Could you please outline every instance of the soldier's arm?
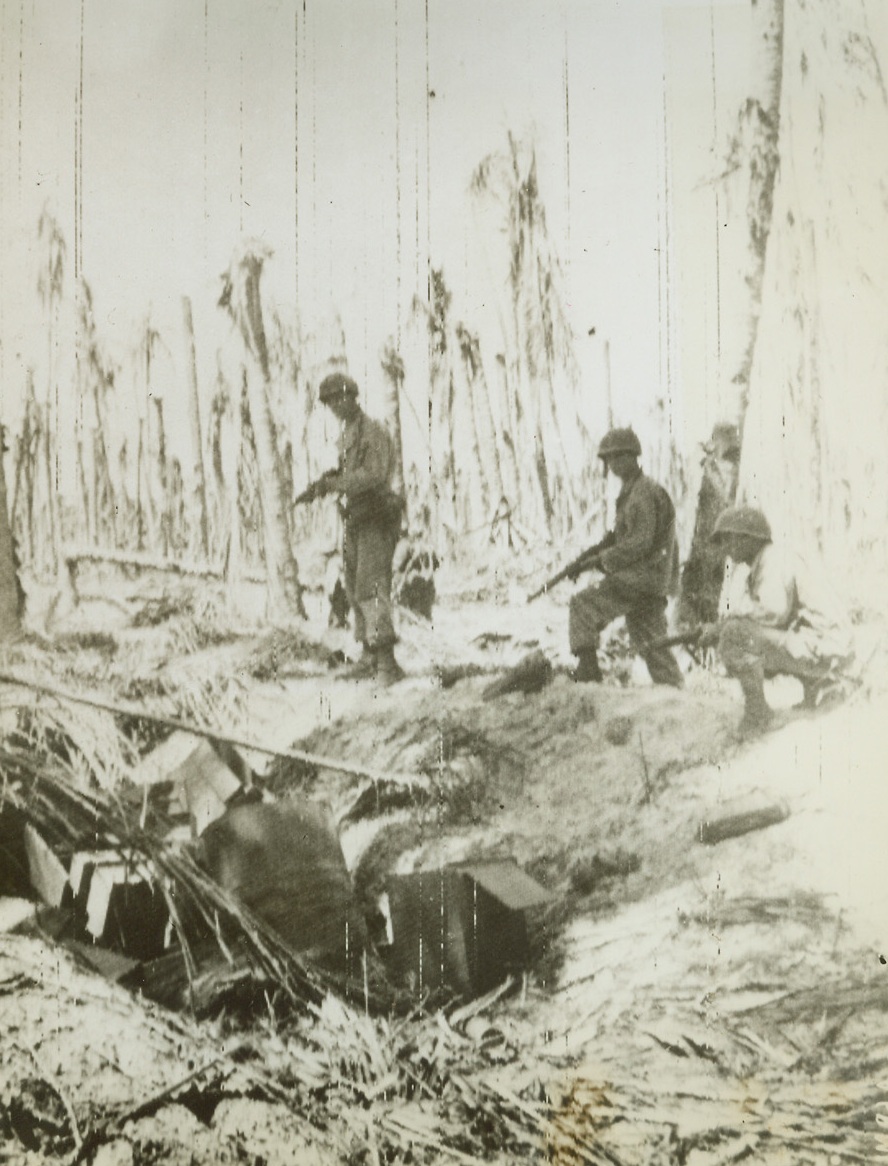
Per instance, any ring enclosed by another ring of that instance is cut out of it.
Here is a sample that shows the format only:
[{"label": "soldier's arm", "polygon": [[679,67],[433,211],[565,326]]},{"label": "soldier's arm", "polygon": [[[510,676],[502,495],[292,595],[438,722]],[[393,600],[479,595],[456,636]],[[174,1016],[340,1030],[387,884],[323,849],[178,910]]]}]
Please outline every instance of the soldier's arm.
[{"label": "soldier's arm", "polygon": [[775,548],[760,565],[760,569],[751,571],[747,581],[745,592],[730,608],[728,614],[752,619],[764,626],[782,629],[789,627],[796,613],[797,605],[797,590],[794,574],[779,561]]},{"label": "soldier's arm", "polygon": [[655,546],[658,525],[655,501],[650,494],[630,497],[625,515],[626,529],[614,542],[610,548],[603,551],[599,557],[602,568],[606,571],[619,570],[632,565],[650,555]]},{"label": "soldier's arm", "polygon": [[347,493],[358,494],[384,489],[389,485],[393,459],[393,445],[387,431],[379,424],[367,424],[358,449],[354,465],[346,465],[337,476],[337,489]]}]

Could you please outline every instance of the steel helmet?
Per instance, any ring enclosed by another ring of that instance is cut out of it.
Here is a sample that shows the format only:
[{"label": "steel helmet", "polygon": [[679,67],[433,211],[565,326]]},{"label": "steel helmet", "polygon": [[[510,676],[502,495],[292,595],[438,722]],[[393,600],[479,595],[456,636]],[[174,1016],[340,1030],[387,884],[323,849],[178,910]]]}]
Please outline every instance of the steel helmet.
[{"label": "steel helmet", "polygon": [[745,506],[727,508],[718,516],[711,538],[716,539],[728,534],[744,535],[756,538],[763,542],[770,542],[772,538],[771,528],[763,512],[757,508]]},{"label": "steel helmet", "polygon": [[641,446],[638,438],[631,428],[615,428],[608,432],[600,442],[598,453],[599,458],[605,458],[610,455],[622,452],[630,453],[637,457],[641,455]]},{"label": "steel helmet", "polygon": [[333,399],[347,395],[357,398],[359,394],[358,385],[350,376],[341,372],[335,372],[326,376],[322,381],[319,387],[319,395],[321,402],[325,403]]}]

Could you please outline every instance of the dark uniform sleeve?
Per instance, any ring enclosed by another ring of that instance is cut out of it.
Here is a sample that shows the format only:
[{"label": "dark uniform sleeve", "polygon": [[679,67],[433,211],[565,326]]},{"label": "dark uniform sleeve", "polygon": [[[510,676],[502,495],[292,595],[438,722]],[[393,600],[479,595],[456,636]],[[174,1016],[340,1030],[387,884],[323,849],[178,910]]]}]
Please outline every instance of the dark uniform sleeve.
[{"label": "dark uniform sleeve", "polygon": [[394,453],[392,440],[384,426],[377,422],[366,419],[359,443],[346,452],[338,476],[338,487],[347,494],[357,495],[389,488],[393,469]]},{"label": "dark uniform sleeve", "polygon": [[625,510],[615,528],[613,546],[601,553],[600,562],[605,572],[618,571],[635,564],[649,557],[657,548],[657,540],[660,527],[657,503],[652,491],[637,488],[627,501]]}]

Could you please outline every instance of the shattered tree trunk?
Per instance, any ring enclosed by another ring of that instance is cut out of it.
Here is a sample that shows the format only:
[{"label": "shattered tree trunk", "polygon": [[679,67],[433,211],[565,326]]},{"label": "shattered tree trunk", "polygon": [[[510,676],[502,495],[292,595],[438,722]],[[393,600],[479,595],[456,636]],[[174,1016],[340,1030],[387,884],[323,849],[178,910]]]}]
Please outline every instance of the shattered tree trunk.
[{"label": "shattered tree trunk", "polygon": [[257,250],[247,250],[232,263],[222,302],[231,312],[241,331],[247,348],[258,364],[261,377],[248,373],[246,380],[250,417],[255,443],[264,550],[268,582],[267,587],[268,605],[272,614],[286,617],[295,614],[305,617],[297,564],[291,548],[288,515],[291,499],[287,496],[278,468],[275,439],[275,429],[269,398],[271,370],[262,314],[259,283],[264,259]]},{"label": "shattered tree trunk", "polygon": [[197,491],[200,510],[200,549],[206,560],[209,556],[208,510],[198,383],[193,319],[191,302],[189,296],[182,296],[182,303],[188,362],[189,402],[189,415],[197,481]]},{"label": "shattered tree trunk", "polygon": [[888,59],[888,26],[879,0],[823,0],[814,7],[799,0],[785,0],[778,174],[765,264],[761,314],[751,374],[740,469],[740,496],[763,507],[777,530],[811,557],[822,551],[828,566],[859,600],[882,603],[888,521],[888,470],[884,452],[888,442],[888,331],[885,326],[885,306],[888,301],[888,232],[884,230],[888,184],[888,96],[881,64]]},{"label": "shattered tree trunk", "polygon": [[7,502],[6,480],[2,452],[0,452],[0,642],[9,640],[17,636],[21,631],[21,621],[23,613],[23,594],[18,577],[17,565]]},{"label": "shattered tree trunk", "polygon": [[753,42],[758,45],[746,101],[738,111],[725,171],[719,184],[717,210],[723,226],[719,230],[722,277],[720,287],[719,419],[725,423],[742,425],[747,404],[750,373],[758,334],[767,246],[773,218],[774,191],[780,160],[779,148],[784,42],[785,0],[759,0],[752,8],[750,30]]},{"label": "shattered tree trunk", "polygon": [[405,493],[403,458],[403,447],[400,410],[400,405],[405,375],[404,363],[393,342],[389,341],[384,351],[381,362],[386,384],[386,392],[384,402],[384,414],[387,426],[392,437],[395,453],[395,465],[392,484],[394,492],[403,497]]}]

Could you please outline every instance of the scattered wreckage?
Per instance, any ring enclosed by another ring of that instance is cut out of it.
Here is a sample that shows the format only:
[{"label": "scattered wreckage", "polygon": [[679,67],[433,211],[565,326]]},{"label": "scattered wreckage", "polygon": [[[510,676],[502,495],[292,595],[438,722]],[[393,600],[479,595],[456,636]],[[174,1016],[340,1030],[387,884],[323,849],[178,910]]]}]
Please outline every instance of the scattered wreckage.
[{"label": "scattered wreckage", "polygon": [[[8,930],[35,927],[72,949],[94,969],[164,1005],[204,1012],[234,992],[261,984],[298,1003],[329,991],[379,1007],[476,998],[529,967],[527,913],[546,904],[551,896],[512,861],[485,861],[385,876],[371,902],[356,893],[331,814],[305,796],[274,797],[232,740],[176,729],[138,763],[125,783],[113,791],[77,788],[63,767],[7,743],[0,750],[5,785],[0,813],[0,884]],[[336,768],[341,763],[296,752],[293,757]],[[384,779],[370,773],[371,790]],[[368,796],[366,781],[355,802]]]}]

